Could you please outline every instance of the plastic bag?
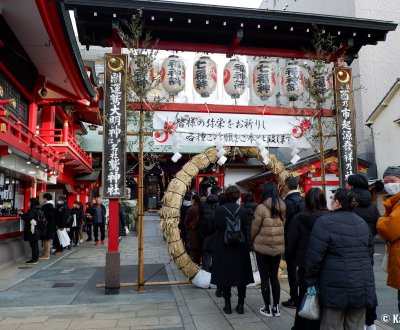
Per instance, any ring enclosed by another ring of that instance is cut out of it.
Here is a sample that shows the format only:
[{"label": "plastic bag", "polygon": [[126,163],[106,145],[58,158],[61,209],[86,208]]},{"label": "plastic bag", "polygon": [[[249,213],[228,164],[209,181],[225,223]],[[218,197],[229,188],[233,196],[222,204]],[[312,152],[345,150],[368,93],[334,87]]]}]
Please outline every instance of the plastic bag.
[{"label": "plastic bag", "polygon": [[320,318],[320,308],[318,295],[316,290],[315,287],[308,287],[307,292],[304,297],[298,313],[298,315],[304,318],[311,320],[319,320]]}]

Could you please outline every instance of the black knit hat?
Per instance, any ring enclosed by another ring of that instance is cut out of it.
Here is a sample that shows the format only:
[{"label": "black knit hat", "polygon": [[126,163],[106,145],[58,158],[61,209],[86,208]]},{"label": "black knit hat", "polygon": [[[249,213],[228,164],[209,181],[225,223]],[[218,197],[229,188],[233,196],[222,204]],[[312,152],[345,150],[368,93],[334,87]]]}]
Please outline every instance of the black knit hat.
[{"label": "black knit hat", "polygon": [[353,187],[353,188],[364,189],[368,189],[368,182],[365,176],[361,174],[353,174],[355,175],[350,175],[347,179],[347,183]]},{"label": "black knit hat", "polygon": [[400,177],[400,168],[395,166],[389,166],[385,171],[383,174],[383,177],[387,176],[391,176]]}]

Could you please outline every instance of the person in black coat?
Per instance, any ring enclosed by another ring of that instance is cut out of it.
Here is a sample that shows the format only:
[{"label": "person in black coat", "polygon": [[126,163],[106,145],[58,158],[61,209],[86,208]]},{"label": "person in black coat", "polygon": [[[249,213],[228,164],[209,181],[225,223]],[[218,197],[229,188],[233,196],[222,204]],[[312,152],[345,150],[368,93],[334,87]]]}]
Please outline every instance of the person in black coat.
[{"label": "person in black coat", "polygon": [[69,235],[71,240],[71,244],[73,243],[75,247],[78,245],[79,241],[79,233],[84,219],[84,215],[82,207],[84,205],[80,202],[78,201],[73,202],[73,207],[70,213],[71,215],[69,220],[68,227],[70,228]]},{"label": "person in black coat", "polygon": [[[88,201],[86,204],[85,215],[85,221],[84,219],[86,226],[86,232],[88,236],[87,240],[85,241],[92,241],[92,230],[93,224],[94,210],[92,204],[91,205]],[[93,199],[93,204],[95,203],[95,199]]]},{"label": "person in black coat", "polygon": [[37,264],[39,257],[39,246],[38,241],[40,238],[40,232],[38,220],[38,215],[41,208],[39,202],[38,198],[30,198],[29,204],[29,208],[27,213],[20,215],[24,222],[24,241],[28,241],[30,245],[32,252],[32,258],[25,263],[27,264]]},{"label": "person in black coat", "polygon": [[[55,212],[55,228],[61,230],[65,230],[66,227],[70,216],[70,208],[67,203],[66,201],[66,197],[64,196],[59,196],[58,199]],[[55,247],[55,255],[60,255],[63,253],[64,247],[60,244],[57,233],[54,237],[53,244],[54,249]]]},{"label": "person in black coat", "polygon": [[[347,179],[346,186],[347,189],[351,189],[354,193],[356,197],[357,205],[352,211],[365,220],[368,226],[373,237],[377,234],[376,224],[380,215],[379,211],[376,206],[372,202],[372,198],[371,194],[368,189],[369,186],[366,177],[361,174],[350,175]],[[371,327],[375,323],[373,322],[377,319],[376,310],[377,303],[373,308],[366,308],[366,316],[365,323],[367,327]]]},{"label": "person in black coat", "polygon": [[290,258],[295,260],[296,266],[298,267],[297,274],[299,286],[299,298],[297,303],[297,307],[294,325],[291,330],[320,330],[320,322],[317,320],[313,321],[305,319],[299,316],[298,313],[300,305],[307,290],[307,285],[305,281],[305,273],[307,250],[311,231],[318,218],[329,213],[325,196],[323,192],[320,188],[311,188],[307,193],[305,199],[305,210],[299,213],[292,219],[292,223],[287,234],[287,249],[286,253],[290,256]]},{"label": "person in black coat", "polygon": [[44,229],[41,234],[41,239],[43,243],[43,254],[38,258],[41,259],[46,260],[50,259],[50,255],[51,241],[55,236],[55,210],[54,203],[52,199],[52,195],[49,193],[44,193],[42,198],[43,198],[42,210],[44,214],[45,219],[44,224]]},{"label": "person in black coat", "polygon": [[368,226],[362,218],[352,212],[356,202],[355,196],[352,191],[341,188],[335,192],[331,202],[332,213],[321,216],[315,224],[311,233],[308,248],[305,278],[308,287],[317,287],[319,291],[319,302],[322,308],[321,329],[364,329],[365,307],[373,307],[376,301],[373,265],[373,240]]},{"label": "person in black coat", "polygon": [[[284,200],[286,207],[286,218],[284,230],[285,232],[285,251],[287,250],[287,245],[288,241],[287,234],[289,232],[292,220],[295,215],[304,210],[304,199],[300,193],[297,189],[298,185],[298,180],[294,177],[288,177],[285,181],[285,189],[287,193]],[[288,279],[290,290],[290,298],[288,301],[282,302],[282,306],[292,308],[296,308],[297,303],[298,299],[298,286],[296,276],[296,264],[294,259],[293,259],[285,252],[285,259],[287,265],[287,269]]]},{"label": "person in black coat", "polygon": [[244,197],[244,202],[242,205],[246,210],[246,225],[247,239],[249,247],[249,251],[253,251],[253,245],[251,237],[251,229],[252,223],[254,219],[254,213],[257,206],[258,205],[254,203],[254,199],[252,195],[247,193]]},{"label": "person in black coat", "polygon": [[[211,278],[211,283],[222,287],[223,295],[225,301],[225,305],[223,309],[226,314],[231,314],[231,286],[237,286],[238,294],[238,304],[236,308],[237,313],[244,314],[244,302],[246,294],[246,285],[254,282],[251,266],[250,256],[248,250],[246,227],[246,210],[236,203],[240,197],[240,190],[235,186],[229,186],[225,191],[227,203],[221,206],[217,207],[215,215],[216,226],[217,230],[215,244],[215,248],[213,256],[213,266]],[[226,226],[226,219],[229,215],[229,211],[233,215],[236,211],[241,220],[241,228],[245,241],[243,244],[235,246],[229,246],[225,244],[224,238]]]},{"label": "person in black coat", "polygon": [[186,246],[186,233],[185,220],[188,209],[192,206],[191,201],[192,193],[190,192],[186,192],[183,202],[180,208],[180,220],[179,224],[180,236],[182,241]]}]

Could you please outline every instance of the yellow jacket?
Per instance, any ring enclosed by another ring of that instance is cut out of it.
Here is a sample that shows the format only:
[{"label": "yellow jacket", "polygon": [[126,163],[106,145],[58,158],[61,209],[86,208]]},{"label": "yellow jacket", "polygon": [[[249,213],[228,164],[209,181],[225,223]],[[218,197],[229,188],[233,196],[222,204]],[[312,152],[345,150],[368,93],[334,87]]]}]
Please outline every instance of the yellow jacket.
[{"label": "yellow jacket", "polygon": [[382,238],[388,241],[388,272],[387,285],[400,290],[400,193],[397,194],[389,198],[384,202],[385,210],[385,214],[377,220],[377,230]]}]

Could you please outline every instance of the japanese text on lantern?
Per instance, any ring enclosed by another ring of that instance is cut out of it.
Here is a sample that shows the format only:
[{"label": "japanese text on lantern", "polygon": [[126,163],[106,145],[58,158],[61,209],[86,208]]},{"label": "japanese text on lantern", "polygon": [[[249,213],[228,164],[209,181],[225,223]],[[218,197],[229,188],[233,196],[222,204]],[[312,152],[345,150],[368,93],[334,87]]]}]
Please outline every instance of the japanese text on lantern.
[{"label": "japanese text on lantern", "polygon": [[337,110],[337,133],[338,149],[340,153],[339,161],[340,163],[340,180],[342,185],[344,185],[349,175],[357,173],[357,164],[354,121],[354,106],[352,90],[351,72],[351,68],[335,68],[335,75],[336,102]]},{"label": "japanese text on lantern", "polygon": [[258,67],[259,72],[258,73],[256,78],[257,86],[257,91],[258,93],[262,93],[267,92],[267,93],[271,92],[272,87],[271,84],[271,80],[268,78],[272,76],[272,71],[271,67],[265,64],[261,63],[260,63]]},{"label": "japanese text on lantern", "polygon": [[290,66],[286,68],[285,77],[286,88],[288,92],[293,92],[298,90],[300,84],[301,74],[300,70],[296,67],[292,66]]},{"label": "japanese text on lantern", "polygon": [[177,60],[170,60],[168,64],[168,69],[167,73],[168,77],[168,82],[170,86],[175,86],[173,85],[181,86],[182,82],[180,78],[182,74],[183,67],[181,62]]},{"label": "japanese text on lantern", "polygon": [[246,75],[245,70],[245,66],[242,64],[235,64],[233,69],[234,73],[233,74],[234,88],[237,89],[244,89],[245,87]]},{"label": "japanese text on lantern", "polygon": [[206,68],[206,61],[201,59],[197,61],[195,65],[196,67],[195,75],[194,79],[195,83],[195,88],[199,89],[203,88],[203,89],[207,87],[208,86],[208,82]]},{"label": "japanese text on lantern", "polygon": [[126,121],[125,98],[126,58],[114,56],[110,58],[106,56],[106,92],[104,118],[105,118],[104,129],[104,152],[103,171],[104,175],[103,188],[103,196],[106,198],[123,198],[125,195],[125,159]]}]

